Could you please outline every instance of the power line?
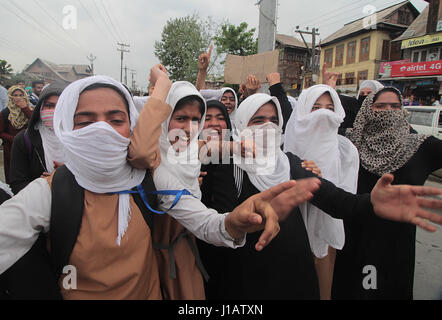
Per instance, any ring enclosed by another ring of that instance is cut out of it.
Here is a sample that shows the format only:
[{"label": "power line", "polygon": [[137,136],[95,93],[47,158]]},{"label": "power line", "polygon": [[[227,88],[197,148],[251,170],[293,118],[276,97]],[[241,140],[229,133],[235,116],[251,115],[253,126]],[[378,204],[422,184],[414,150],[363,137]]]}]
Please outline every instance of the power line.
[{"label": "power line", "polygon": [[[339,11],[344,8],[351,7],[352,7],[362,1],[364,0],[358,0],[352,4],[343,6],[328,12],[325,14],[323,14],[308,20],[309,21],[305,20],[303,22],[296,24],[300,26],[308,23],[313,25],[320,20],[321,20],[327,16],[334,13]],[[357,8],[352,8],[350,11],[354,10]],[[344,12],[348,12],[349,10],[348,10]]]},{"label": "power line", "polygon": [[82,0],[77,0],[83,8],[92,21],[98,29],[105,37],[109,37],[109,35],[107,34],[105,34],[92,17],[88,10],[81,1]]},{"label": "power line", "polygon": [[74,43],[77,47],[84,49],[83,45],[80,45],[65,29],[60,26],[58,21],[44,8],[42,4],[40,4],[38,0],[34,0],[35,3],[45,12],[47,16],[49,16],[54,23],[66,34],[68,35],[68,36]]},{"label": "power line", "polygon": [[[116,27],[120,27],[120,25],[118,19],[118,15],[113,15],[112,13],[112,9],[109,3],[111,3],[108,1],[102,1],[103,5],[108,8],[108,11],[111,18],[114,18],[113,21],[115,21]],[[116,28],[120,31],[124,33],[122,35],[126,38],[124,39],[129,39],[128,35],[124,31],[124,29],[120,28]]]},{"label": "power line", "polygon": [[100,2],[108,19],[110,22],[116,35],[117,35],[120,40],[122,40],[122,38],[120,34],[114,24],[111,17],[110,16],[102,0]]},{"label": "power line", "polygon": [[119,41],[119,37],[115,35],[115,34],[112,30],[105,18],[103,16],[100,9],[98,7],[96,3],[96,0],[94,0],[92,1],[100,17],[104,24],[107,31],[108,31],[117,43]]},{"label": "power line", "polygon": [[[4,8],[14,15],[26,24],[30,26],[34,32],[37,29],[41,34],[47,38],[47,39],[52,41],[63,48],[64,48],[64,45],[59,43],[57,40],[55,40],[49,36],[44,32],[43,33],[43,29],[39,28],[35,28],[37,27],[34,25],[32,25],[29,21],[25,19],[21,16],[19,15],[10,8],[6,6],[6,3],[4,3]],[[38,24],[37,26],[38,27]],[[41,30],[38,30],[39,29]]]}]

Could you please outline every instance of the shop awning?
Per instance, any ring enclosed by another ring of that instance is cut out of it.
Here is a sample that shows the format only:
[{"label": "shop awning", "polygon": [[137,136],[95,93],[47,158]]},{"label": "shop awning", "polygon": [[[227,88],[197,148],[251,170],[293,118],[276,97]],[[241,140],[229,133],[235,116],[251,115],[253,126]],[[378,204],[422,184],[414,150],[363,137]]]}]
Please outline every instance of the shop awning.
[{"label": "shop awning", "polygon": [[430,76],[423,76],[405,77],[397,77],[383,78],[379,78],[378,81],[392,81],[390,80],[398,81],[409,80],[411,81],[425,79],[437,79],[438,81],[442,81],[442,75],[432,75]]}]

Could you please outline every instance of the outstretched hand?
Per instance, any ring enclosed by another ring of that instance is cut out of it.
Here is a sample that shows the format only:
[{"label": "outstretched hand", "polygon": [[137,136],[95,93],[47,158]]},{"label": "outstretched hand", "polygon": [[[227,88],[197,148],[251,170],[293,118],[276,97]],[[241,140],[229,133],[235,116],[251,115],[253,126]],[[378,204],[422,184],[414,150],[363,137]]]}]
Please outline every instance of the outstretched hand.
[{"label": "outstretched hand", "polygon": [[278,221],[285,219],[292,209],[296,206],[313,198],[313,192],[319,188],[319,180],[315,178],[301,180],[297,181],[292,180],[278,185],[249,198],[231,212],[227,217],[225,222],[228,233],[234,238],[241,238],[246,233],[252,233],[264,229],[255,247],[257,251],[261,251],[265,246],[269,244],[278,233],[280,229]]},{"label": "outstretched hand", "polygon": [[424,210],[423,208],[433,208],[442,209],[442,200],[422,198],[418,196],[423,196],[442,195],[442,189],[421,186],[399,185],[391,185],[394,178],[392,174],[384,174],[378,181],[371,193],[371,200],[375,213],[380,217],[395,221],[411,223],[416,225],[428,231],[433,232],[437,230],[435,226],[429,224],[426,220],[442,225],[442,215]]}]

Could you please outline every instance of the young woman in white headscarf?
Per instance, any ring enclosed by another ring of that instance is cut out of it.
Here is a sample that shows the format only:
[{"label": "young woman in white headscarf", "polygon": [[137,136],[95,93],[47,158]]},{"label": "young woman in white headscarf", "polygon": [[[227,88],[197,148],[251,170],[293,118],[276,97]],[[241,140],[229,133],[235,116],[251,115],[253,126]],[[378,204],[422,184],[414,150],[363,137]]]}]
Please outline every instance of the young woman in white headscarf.
[{"label": "young woman in white headscarf", "polygon": [[[284,140],[284,151],[292,153],[302,159],[309,159],[315,162],[322,172],[322,177],[332,182],[337,186],[350,193],[356,193],[359,164],[359,157],[356,147],[346,138],[338,134],[339,127],[345,117],[345,113],[338,95],[334,89],[326,85],[315,85],[303,91],[299,97],[296,108],[293,112],[286,128]],[[342,249],[345,242],[343,220],[333,218],[310,203],[301,204],[300,208],[307,231],[311,248],[315,258],[315,262],[320,286],[321,299],[330,299],[334,264],[337,249]]]},{"label": "young woman in white headscarf", "polygon": [[[248,235],[248,241],[244,247],[230,252],[221,248],[205,246],[202,252],[202,259],[206,266],[211,277],[206,286],[209,299],[319,299],[319,288],[306,228],[298,209],[294,209],[291,214],[284,222],[280,223],[281,229],[279,234],[266,249],[257,254],[252,245],[258,235],[254,234]],[[265,94],[256,94],[246,99],[238,110],[236,125],[240,132],[239,136],[234,138],[238,143],[242,138],[249,139],[255,134],[260,135],[273,134],[274,140],[256,146],[256,162],[246,162],[236,155],[230,164],[218,164],[216,169],[212,170],[213,176],[207,176],[208,180],[203,182],[202,189],[206,205],[220,212],[228,211],[235,207],[241,200],[269,187],[291,178],[301,183],[303,178],[316,177],[316,175],[302,167],[302,160],[291,153],[284,154],[279,147],[279,143],[283,120],[277,99]],[[370,195],[357,196],[340,189],[325,179],[321,179],[321,185],[311,201],[316,206],[336,218],[351,219],[373,214],[372,202],[378,214],[382,215],[376,195],[378,189]],[[384,186],[385,180],[380,180],[378,187]],[[386,204],[391,201],[385,199],[382,203]],[[255,281],[258,277],[263,281]],[[387,218],[398,219],[391,216]]]},{"label": "young woman in white headscarf", "polygon": [[[394,177],[394,184],[407,184],[419,186],[423,185],[431,172],[440,168],[442,164],[442,141],[434,137],[418,134],[409,134],[408,112],[403,108],[403,99],[401,94],[396,88],[386,87],[370,93],[364,102],[356,118],[353,129],[348,129],[346,135],[358,149],[360,157],[360,164],[358,184],[358,193],[371,192],[378,178],[386,173],[392,173]],[[384,220],[372,216],[345,225],[346,244],[343,250],[338,253],[336,261],[333,288],[333,297],[337,299],[413,299],[416,229],[413,225]],[[370,265],[371,275],[365,270]]]},{"label": "young woman in white headscarf", "polygon": [[61,83],[53,83],[46,87],[41,93],[26,130],[21,131],[15,138],[13,143],[11,156],[10,183],[12,190],[16,194],[25,187],[32,181],[41,176],[49,176],[57,165],[63,164],[64,160],[63,149],[58,139],[55,135],[53,127],[53,117],[58,99],[66,85]]},{"label": "young woman in white headscarf", "polygon": [[[159,195],[159,209],[165,211],[170,209],[167,216],[155,216],[155,227],[163,231],[154,241],[161,243],[158,258],[161,268],[168,270],[160,279],[163,285],[163,292],[168,299],[201,299],[205,298],[202,275],[206,276],[200,263],[198,255],[191,251],[196,250],[193,237],[190,237],[188,230],[195,234],[198,238],[219,246],[227,246],[235,248],[243,244],[244,232],[240,233],[241,237],[235,241],[227,230],[228,221],[232,221],[232,213],[220,214],[213,209],[209,209],[200,201],[201,193],[198,181],[201,165],[199,158],[198,137],[204,126],[206,107],[203,97],[191,83],[181,81],[173,84],[167,99],[173,111],[169,118],[162,125],[162,131],[159,141],[159,148],[161,156],[161,163],[153,172],[155,185],[158,190],[186,190],[190,193],[182,196],[174,206],[175,197],[168,195]],[[289,211],[296,204],[303,200],[305,192],[298,188],[316,188],[316,182],[311,182],[311,187],[297,186],[298,190],[292,194],[301,193],[288,201]],[[264,235],[261,235],[259,240],[254,243],[255,248],[259,249],[270,242],[272,238],[266,238],[263,243]],[[261,228],[245,224],[242,229],[252,232]],[[169,252],[173,247],[173,255]],[[227,212],[234,212],[233,208]]]},{"label": "young woman in white headscarf", "polygon": [[[154,168],[161,157],[156,138],[160,135],[162,122],[169,116],[170,107],[164,102],[171,83],[166,74],[154,67],[151,74],[159,75],[153,96],[144,107],[137,127],[138,116],[130,94],[122,84],[106,76],[89,77],[70,84],[60,96],[54,116],[54,131],[64,150],[66,165],[59,168],[48,178],[39,178],[33,181],[16,196],[1,206],[0,225],[0,275],[31,249],[40,232],[51,232],[50,256],[56,273],[51,275],[50,261],[32,266],[38,275],[43,269],[47,272],[29,285],[34,289],[24,294],[29,297],[36,293],[43,293],[51,298],[58,298],[57,291],[65,299],[162,299],[156,258],[153,251],[149,217],[140,203],[152,202],[153,178],[145,169],[137,169],[130,165]],[[234,246],[236,235],[243,240],[246,230],[266,228],[263,238],[268,240],[277,233],[277,216],[268,202],[293,186],[292,182],[284,184],[248,201],[228,215],[228,219],[217,219],[215,225],[206,219],[201,223],[195,223],[195,217],[200,218],[197,212],[190,210],[186,217],[174,215],[193,232],[202,238],[217,244]],[[65,265],[73,266],[75,274],[75,283],[70,283],[65,272]],[[144,154],[132,151],[142,141]],[[46,290],[34,287],[35,281],[50,288]],[[264,223],[259,213],[268,219]],[[138,191],[136,195],[131,192],[135,187]],[[305,192],[306,199],[312,195]],[[279,201],[288,201],[284,196]]]}]

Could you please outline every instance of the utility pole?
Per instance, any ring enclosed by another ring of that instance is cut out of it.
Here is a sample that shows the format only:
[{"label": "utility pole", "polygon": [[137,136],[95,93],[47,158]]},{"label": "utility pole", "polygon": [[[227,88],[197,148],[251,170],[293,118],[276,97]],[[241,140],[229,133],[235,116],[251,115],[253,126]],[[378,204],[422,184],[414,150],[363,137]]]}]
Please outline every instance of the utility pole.
[{"label": "utility pole", "polygon": [[[259,6],[259,21],[258,44],[258,53],[262,53],[275,50],[276,29],[277,27],[276,21],[277,19],[277,0],[260,0],[255,4]],[[267,83],[264,83],[261,88],[259,92],[267,92],[269,87]]]},{"label": "utility pole", "polygon": [[136,74],[136,70],[132,69],[130,69],[131,74],[132,78],[131,87],[132,87],[132,91],[135,91],[135,86],[134,75]]},{"label": "utility pole", "polygon": [[120,82],[122,82],[123,66],[123,56],[124,52],[131,52],[128,50],[124,48],[126,47],[130,47],[130,45],[121,43],[116,43],[121,47],[116,50],[121,52],[121,58],[120,75]]},{"label": "utility pole", "polygon": [[[317,71],[318,73],[316,62],[316,36],[319,36],[319,33],[316,33],[320,30],[317,28],[313,28],[312,31],[308,31],[309,28],[307,26],[306,30],[299,30],[299,26],[296,26],[296,28],[295,32],[300,34],[301,37],[307,49],[310,53],[311,59],[311,63],[310,68],[312,75],[312,80],[315,85],[317,81]],[[304,34],[308,34],[312,36],[312,41],[311,50],[308,46],[307,42],[305,41]],[[304,82],[304,77],[306,70],[305,66],[304,65],[303,75],[302,76]]]},{"label": "utility pole", "polygon": [[87,58],[90,62],[91,66],[92,75],[94,75],[94,67],[93,62],[96,58],[97,57],[93,56],[92,52]]},{"label": "utility pole", "polygon": [[124,83],[127,87],[127,66],[125,66],[124,70],[125,68],[125,81]]},{"label": "utility pole", "polygon": [[277,0],[261,0],[256,3],[259,7],[259,22],[258,45],[258,53],[261,53],[274,50],[275,46],[276,29],[277,25],[276,22]]}]

